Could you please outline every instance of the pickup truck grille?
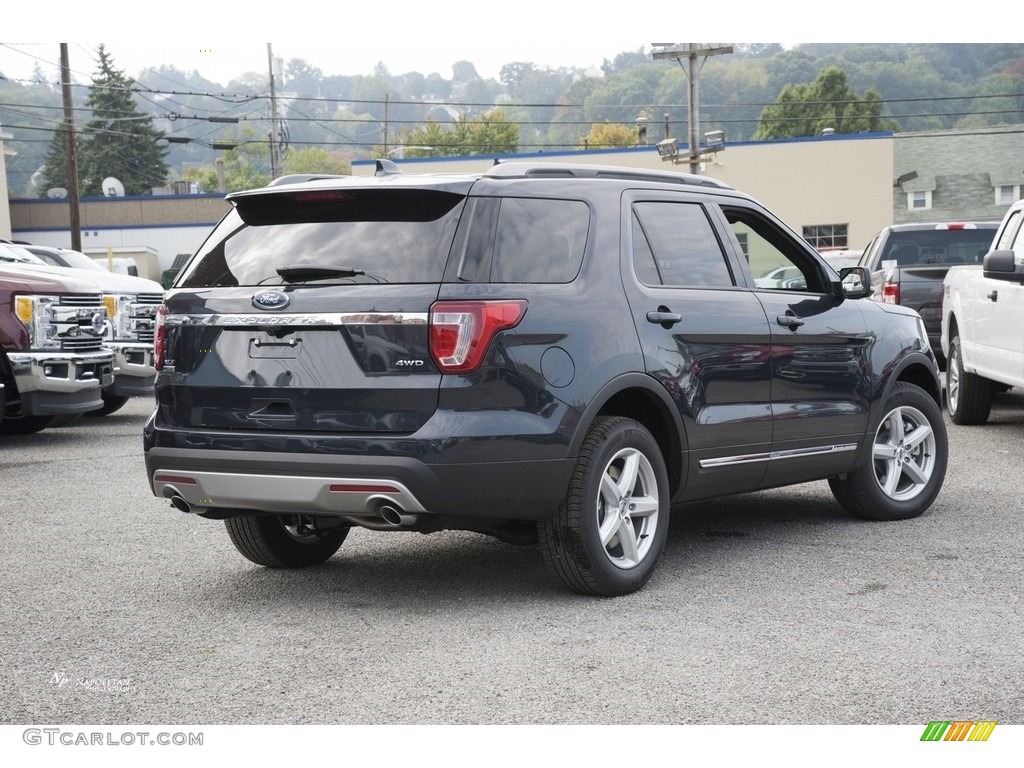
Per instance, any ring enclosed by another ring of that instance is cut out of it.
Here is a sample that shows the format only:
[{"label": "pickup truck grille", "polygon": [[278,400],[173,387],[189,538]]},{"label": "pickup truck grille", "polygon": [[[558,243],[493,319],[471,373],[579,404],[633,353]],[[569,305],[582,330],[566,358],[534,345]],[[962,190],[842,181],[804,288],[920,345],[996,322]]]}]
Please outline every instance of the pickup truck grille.
[{"label": "pickup truck grille", "polygon": [[141,342],[152,343],[154,339],[156,311],[163,301],[163,294],[139,294],[135,303],[131,305],[130,329],[135,337]]},{"label": "pickup truck grille", "polygon": [[67,295],[61,296],[54,311],[54,324],[56,328],[56,336],[60,341],[62,351],[75,352],[97,351],[103,348],[103,341],[106,313],[101,295]]}]

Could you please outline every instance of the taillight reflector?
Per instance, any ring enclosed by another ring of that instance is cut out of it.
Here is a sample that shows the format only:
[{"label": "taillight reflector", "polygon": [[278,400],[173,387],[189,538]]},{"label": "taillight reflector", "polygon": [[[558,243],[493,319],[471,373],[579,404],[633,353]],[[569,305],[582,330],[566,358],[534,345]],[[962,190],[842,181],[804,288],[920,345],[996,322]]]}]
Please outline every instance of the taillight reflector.
[{"label": "taillight reflector", "polygon": [[331,492],[356,492],[363,493],[367,492],[388,493],[401,493],[400,489],[390,485],[354,484],[333,484],[329,487]]},{"label": "taillight reflector", "polygon": [[169,483],[189,484],[193,485],[198,484],[196,480],[187,476],[167,475],[157,475],[154,478],[154,482]]},{"label": "taillight reflector", "polygon": [[166,305],[160,305],[156,313],[154,335],[154,366],[157,371],[162,370],[164,360],[165,348],[165,321],[167,313],[167,309]]},{"label": "taillight reflector", "polygon": [[882,286],[881,299],[883,303],[895,304],[899,304],[900,293],[899,288],[899,284],[895,283],[886,283]]},{"label": "taillight reflector", "polygon": [[525,314],[528,303],[524,300],[504,300],[500,301],[438,301],[431,307],[429,325],[430,353],[439,370],[444,373],[468,373],[478,368],[494,335],[503,330],[516,326]]}]

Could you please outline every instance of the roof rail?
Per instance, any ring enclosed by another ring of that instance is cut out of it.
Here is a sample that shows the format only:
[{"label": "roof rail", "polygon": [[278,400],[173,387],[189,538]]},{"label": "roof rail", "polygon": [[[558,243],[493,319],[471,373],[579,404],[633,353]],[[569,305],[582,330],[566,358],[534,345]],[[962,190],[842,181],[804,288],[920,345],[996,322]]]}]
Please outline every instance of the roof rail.
[{"label": "roof rail", "polygon": [[538,163],[513,161],[496,163],[483,176],[494,178],[589,178],[655,182],[732,189],[730,185],[713,178],[694,174],[623,167],[554,162]]},{"label": "roof rail", "polygon": [[297,183],[301,183],[325,179],[348,178],[348,176],[343,174],[290,174],[276,178],[266,185],[269,187]]}]

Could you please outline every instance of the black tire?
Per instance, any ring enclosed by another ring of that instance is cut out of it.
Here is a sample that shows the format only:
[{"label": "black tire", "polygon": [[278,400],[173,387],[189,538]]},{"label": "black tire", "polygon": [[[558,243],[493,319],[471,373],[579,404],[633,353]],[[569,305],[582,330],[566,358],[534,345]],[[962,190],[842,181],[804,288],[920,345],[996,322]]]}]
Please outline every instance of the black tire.
[{"label": "black tire", "polygon": [[242,555],[254,563],[271,568],[301,568],[322,563],[335,554],[348,535],[349,527],[340,527],[323,530],[314,530],[308,526],[308,519],[293,515],[264,515],[228,518],[225,522],[229,537],[236,548]]},{"label": "black tire", "polygon": [[606,596],[625,595],[642,587],[651,576],[665,543],[669,521],[669,487],[664,458],[658,445],[647,429],[634,420],[620,417],[602,417],[595,421],[583,443],[570,483],[567,496],[556,515],[538,525],[539,544],[547,564],[568,588],[582,594]]},{"label": "black tire", "polygon": [[892,521],[914,518],[922,514],[933,502],[942,487],[947,465],[948,450],[947,433],[940,408],[925,391],[913,384],[902,382],[895,385],[882,410],[882,417],[873,433],[871,451],[865,452],[861,466],[843,477],[830,478],[829,484],[835,498],[850,514],[863,519]]},{"label": "black tire", "polygon": [[15,416],[13,417],[7,414],[0,423],[0,433],[5,434],[33,434],[49,427],[53,426],[58,417],[50,415],[24,416]]},{"label": "black tire", "polygon": [[103,406],[84,415],[91,417],[99,417],[111,414],[119,410],[127,404],[129,397],[125,396],[121,396],[109,395],[105,392],[102,393]]},{"label": "black tire", "polygon": [[947,409],[951,420],[958,425],[980,425],[986,422],[990,414],[994,392],[994,383],[990,380],[964,370],[959,335],[953,337],[950,343],[950,356],[946,371],[946,393]]}]

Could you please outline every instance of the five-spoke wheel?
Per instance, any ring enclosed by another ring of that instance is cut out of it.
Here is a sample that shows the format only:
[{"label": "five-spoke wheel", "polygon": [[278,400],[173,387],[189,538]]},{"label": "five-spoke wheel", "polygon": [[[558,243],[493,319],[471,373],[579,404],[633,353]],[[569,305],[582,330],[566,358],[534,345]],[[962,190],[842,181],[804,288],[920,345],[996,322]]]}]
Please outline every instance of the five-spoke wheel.
[{"label": "five-spoke wheel", "polygon": [[601,417],[595,421],[583,443],[571,480],[567,497],[557,514],[538,526],[539,541],[546,561],[567,587],[581,593],[606,596],[621,595],[637,590],[650,578],[666,539],[669,514],[669,492],[666,465],[661,448],[647,429],[632,419],[617,417]]},{"label": "five-spoke wheel", "polygon": [[865,454],[860,466],[843,476],[831,478],[829,482],[833,494],[846,510],[857,517],[878,520],[896,520],[912,518],[921,514],[931,505],[942,486],[946,470],[948,447],[946,429],[939,406],[925,391],[913,384],[901,382],[895,385],[883,405],[881,418],[875,430],[870,452]]}]

